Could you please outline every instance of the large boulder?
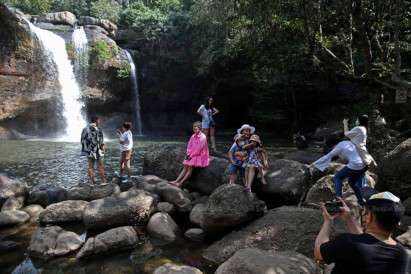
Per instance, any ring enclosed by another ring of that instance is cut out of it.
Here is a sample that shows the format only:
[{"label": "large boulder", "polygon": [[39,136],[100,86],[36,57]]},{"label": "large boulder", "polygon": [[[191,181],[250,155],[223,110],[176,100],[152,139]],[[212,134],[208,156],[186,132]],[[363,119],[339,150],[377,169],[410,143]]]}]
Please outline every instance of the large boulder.
[{"label": "large boulder", "polygon": [[40,205],[45,208],[46,207],[51,204],[60,202],[64,201],[68,199],[68,191],[65,189],[61,187],[41,187],[35,189],[30,192],[28,199],[28,204],[36,204]]},{"label": "large boulder", "polygon": [[89,229],[106,229],[120,226],[140,224],[146,224],[148,221],[151,214],[155,211],[158,200],[155,194],[145,191],[133,189],[121,193],[117,196],[109,197],[89,202],[85,207],[83,213],[83,220],[88,230]]},{"label": "large boulder", "polygon": [[225,184],[215,190],[210,197],[203,212],[201,219],[201,227],[205,233],[210,233],[223,232],[258,217],[262,215],[266,209],[265,203],[257,198],[255,194],[246,190],[244,187],[234,184]]},{"label": "large boulder", "polygon": [[411,247],[411,228],[409,227],[407,232],[406,232],[401,235],[396,237],[396,240],[400,242],[403,245],[409,248]]},{"label": "large boulder", "polygon": [[377,186],[378,189],[383,190],[388,190],[402,199],[405,199],[411,196],[411,174],[410,170],[411,162],[411,138],[409,138],[396,147],[396,148],[383,158],[383,159],[379,164],[379,171],[378,175],[379,179]]},{"label": "large boulder", "polygon": [[68,200],[79,200],[90,201],[117,195],[121,192],[120,188],[117,184],[109,183],[110,184],[101,185],[80,184],[69,189],[68,194]]},{"label": "large boulder", "polygon": [[86,257],[104,254],[122,251],[135,248],[138,240],[138,236],[134,229],[130,226],[123,226],[125,227],[120,227],[109,230],[94,237],[89,238],[85,244],[82,248],[78,253],[76,257],[77,259],[81,259]]},{"label": "large boulder", "polygon": [[0,212],[0,227],[5,226],[9,226],[21,224],[28,222],[30,219],[30,215],[27,213],[23,211],[17,210],[9,210],[11,211],[6,211]]},{"label": "large boulder", "polygon": [[[186,146],[178,144],[164,144],[160,145],[156,145],[149,148],[144,159],[143,171],[143,175],[155,175],[166,180],[171,181],[175,180],[178,176],[183,168],[182,162],[186,154]],[[195,168],[192,177],[184,184],[184,188],[194,191],[209,195],[218,187],[227,181],[224,176],[226,170],[229,165],[229,161],[226,159],[210,156],[210,165],[204,168]],[[180,161],[175,159],[182,159]]]},{"label": "large boulder", "polygon": [[[213,262],[220,264],[226,261],[236,252],[241,249],[252,247],[258,248],[264,250],[273,250],[280,251],[293,250],[302,254],[308,257],[312,257],[314,250],[314,243],[323,223],[322,212],[319,210],[306,208],[292,207],[281,207],[269,211],[267,214],[244,227],[230,233],[207,248],[203,253],[203,257]],[[338,218],[334,222],[331,232],[331,238],[337,234],[347,232],[346,224]]]},{"label": "large boulder", "polygon": [[78,25],[83,26],[90,25],[94,25],[99,26],[106,30],[107,32],[111,33],[116,30],[117,30],[117,26],[115,24],[108,20],[104,19],[100,19],[88,16],[80,16],[78,20]]},{"label": "large boulder", "polygon": [[155,193],[157,183],[167,183],[167,181],[157,176],[153,175],[146,175],[141,177],[138,183],[137,182],[135,188]]},{"label": "large boulder", "polygon": [[310,181],[310,185],[313,185],[317,183],[317,181],[324,177],[328,175],[334,175],[344,167],[345,165],[341,163],[331,162],[326,168],[324,171],[321,171],[316,168],[315,167],[311,170],[312,174]]},{"label": "large boulder", "polygon": [[164,212],[169,214],[174,212],[175,210],[175,206],[173,204],[166,202],[159,202],[157,205],[157,212]]},{"label": "large boulder", "polygon": [[206,205],[204,204],[198,204],[194,206],[190,213],[190,214],[189,218],[191,223],[199,227],[201,224],[202,216],[206,207]]},{"label": "large boulder", "polygon": [[39,217],[40,223],[47,224],[52,224],[72,222],[81,222],[83,219],[83,211],[88,202],[79,200],[69,200],[50,205],[44,210],[40,213]]},{"label": "large boulder", "polygon": [[30,205],[21,210],[31,215],[30,216],[31,220],[38,220],[40,213],[45,209],[42,206],[38,205]]},{"label": "large boulder", "polygon": [[37,229],[31,239],[30,245],[27,250],[27,254],[31,257],[38,258],[43,260],[47,260],[51,259],[55,257],[59,257],[64,256],[77,250],[84,244],[80,236],[73,232],[65,231],[61,227],[57,226],[51,226],[49,227],[41,228]]},{"label": "large boulder", "polygon": [[159,244],[167,244],[175,241],[177,236],[178,227],[177,225],[169,214],[162,212],[158,212],[153,215],[150,219],[147,226],[147,232],[150,237],[151,241],[155,242]]},{"label": "large boulder", "polygon": [[2,207],[5,201],[10,197],[26,197],[29,193],[29,188],[26,182],[23,181],[9,172],[4,170],[5,169],[0,169],[0,207]]},{"label": "large boulder", "polygon": [[229,274],[246,273],[250,274],[271,273],[305,273],[310,274],[317,273],[321,273],[320,269],[317,265],[314,260],[295,251],[270,252],[255,248],[248,248],[237,251],[228,261],[219,266],[215,274]]},{"label": "large boulder", "polygon": [[160,183],[156,184],[156,192],[162,199],[163,200],[170,203],[174,205],[178,211],[183,212],[190,212],[192,208],[192,203],[190,195],[188,193],[177,187],[172,185],[165,182]]},{"label": "large boulder", "polygon": [[19,210],[23,208],[24,204],[24,197],[22,196],[18,196],[20,197],[9,197],[3,205],[1,209],[1,211],[15,210]]},{"label": "large boulder", "polygon": [[287,154],[283,159],[296,161],[303,164],[310,164],[317,160],[323,156],[321,153],[316,153],[305,151],[299,150]]},{"label": "large boulder", "polygon": [[157,268],[153,273],[154,274],[202,274],[203,272],[196,268],[188,266],[179,265],[168,263],[167,263],[162,266]]},{"label": "large boulder", "polygon": [[66,11],[61,12],[49,13],[44,14],[40,17],[38,22],[49,23],[55,24],[58,25],[68,25],[73,26],[76,24],[77,20],[75,15],[67,11]]},{"label": "large boulder", "polygon": [[305,167],[305,165],[295,161],[280,159],[269,163],[270,164],[268,172],[266,172],[265,177],[267,184],[265,185],[259,182],[254,182],[253,189],[255,191],[259,198],[265,201],[269,207],[274,207],[284,205],[296,205],[299,203],[308,187],[310,178],[310,174],[309,169]]}]

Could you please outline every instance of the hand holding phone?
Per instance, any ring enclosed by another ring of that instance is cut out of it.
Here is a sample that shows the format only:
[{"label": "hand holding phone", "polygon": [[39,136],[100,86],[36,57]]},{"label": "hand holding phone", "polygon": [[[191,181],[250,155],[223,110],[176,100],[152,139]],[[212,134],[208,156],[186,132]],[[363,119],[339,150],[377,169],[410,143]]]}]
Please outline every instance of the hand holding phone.
[{"label": "hand holding phone", "polygon": [[339,208],[343,206],[342,202],[340,201],[336,201],[334,202],[326,202],[325,205],[326,209],[329,214],[341,213],[343,211]]}]

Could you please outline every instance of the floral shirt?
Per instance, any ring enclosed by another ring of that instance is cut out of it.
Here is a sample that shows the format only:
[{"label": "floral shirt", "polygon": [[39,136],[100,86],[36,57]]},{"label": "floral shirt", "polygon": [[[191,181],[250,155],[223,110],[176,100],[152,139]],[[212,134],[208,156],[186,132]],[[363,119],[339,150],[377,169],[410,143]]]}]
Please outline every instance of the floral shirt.
[{"label": "floral shirt", "polygon": [[98,127],[93,125],[89,125],[83,129],[81,137],[82,153],[82,155],[84,155],[91,158],[98,159],[102,157],[104,157],[103,153],[101,149],[104,145],[104,139],[102,130]]}]

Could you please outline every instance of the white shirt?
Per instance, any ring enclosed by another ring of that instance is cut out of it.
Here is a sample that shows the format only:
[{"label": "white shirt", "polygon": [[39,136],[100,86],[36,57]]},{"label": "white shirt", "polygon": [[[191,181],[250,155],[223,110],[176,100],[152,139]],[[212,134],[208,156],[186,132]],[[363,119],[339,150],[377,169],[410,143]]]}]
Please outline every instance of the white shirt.
[{"label": "white shirt", "polygon": [[361,148],[366,150],[366,146],[367,134],[366,128],[363,126],[357,126],[352,129],[352,130],[344,132],[345,136],[349,138],[351,142],[361,147]]},{"label": "white shirt", "polygon": [[349,141],[343,141],[338,144],[335,147],[331,152],[324,156],[319,159],[313,163],[319,170],[324,171],[326,167],[330,164],[331,161],[334,156],[338,156],[349,161],[347,167],[353,170],[361,170],[366,166],[363,162],[358,153],[354,144]]},{"label": "white shirt", "polygon": [[133,137],[131,132],[129,131],[127,131],[123,133],[120,139],[120,140],[124,142],[123,144],[120,144],[120,152],[122,152],[130,150],[133,148]]},{"label": "white shirt", "polygon": [[[212,119],[212,115],[213,109],[211,108],[207,110],[204,105],[201,105],[199,110],[200,110],[205,120],[211,120]],[[211,116],[211,119],[210,118]]]}]

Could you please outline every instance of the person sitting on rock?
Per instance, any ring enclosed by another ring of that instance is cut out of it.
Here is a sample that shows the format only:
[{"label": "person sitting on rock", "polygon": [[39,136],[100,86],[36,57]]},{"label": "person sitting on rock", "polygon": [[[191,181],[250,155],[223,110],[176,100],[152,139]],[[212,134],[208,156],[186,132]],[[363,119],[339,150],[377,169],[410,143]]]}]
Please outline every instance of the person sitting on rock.
[{"label": "person sitting on rock", "polygon": [[237,173],[238,171],[243,181],[245,187],[246,186],[245,173],[245,168],[243,167],[244,161],[248,160],[248,155],[244,158],[240,156],[239,152],[245,152],[245,151],[242,147],[247,144],[246,143],[247,139],[241,134],[236,134],[234,138],[236,144],[232,146],[228,154],[231,162],[230,169],[230,184],[234,184],[237,178]]},{"label": "person sitting on rock", "polygon": [[256,168],[260,174],[262,184],[266,184],[263,167],[268,168],[268,155],[266,151],[262,147],[261,141],[258,135],[252,135],[249,140],[250,144],[242,146],[247,150],[248,155],[248,160],[244,163],[244,167],[249,169],[248,172],[248,178],[246,178],[246,189],[251,192],[251,188],[255,175]]},{"label": "person sitting on rock", "polygon": [[358,204],[362,205],[364,203],[361,194],[360,190],[362,187],[361,181],[368,167],[363,161],[360,156],[354,144],[349,141],[341,141],[340,137],[336,134],[332,134],[327,137],[326,142],[327,146],[332,149],[328,154],[322,157],[313,163],[307,166],[309,168],[315,167],[322,171],[329,165],[333,157],[337,156],[341,158],[349,161],[347,165],[338,172],[334,177],[334,181],[336,192],[336,200],[342,197],[342,181],[348,177],[348,182],[350,186],[353,190],[358,200]]},{"label": "person sitting on rock", "polygon": [[301,135],[300,131],[297,131],[293,136],[293,142],[295,146],[296,146],[298,150],[303,150],[307,148],[308,148],[307,140],[306,139],[304,135]]},{"label": "person sitting on rock", "polygon": [[[249,144],[249,140],[251,136],[255,131],[255,127],[253,127],[247,124],[244,124],[237,130],[237,134],[242,134],[245,140],[245,145]],[[248,153],[245,151],[238,151],[237,153],[236,151],[236,156],[239,156],[240,158],[244,158],[248,156]],[[248,175],[248,170],[249,170],[246,166],[245,171],[245,179],[247,182]],[[236,142],[234,142],[232,146],[236,146]],[[247,183],[246,181],[245,183],[245,187],[247,187]]]},{"label": "person sitting on rock", "polygon": [[183,163],[184,167],[176,180],[169,183],[178,187],[182,188],[183,183],[187,181],[191,177],[194,167],[199,167],[203,168],[209,165],[209,152],[207,142],[207,138],[202,131],[202,122],[195,122],[193,125],[193,129],[194,133],[191,137],[189,141],[186,153],[187,154]]},{"label": "person sitting on rock", "polygon": [[[331,273],[407,273],[409,257],[406,251],[402,245],[394,240],[391,235],[394,228],[398,227],[405,211],[403,206],[399,198],[389,192],[384,192],[380,193],[368,187],[364,187],[361,191],[362,195],[365,199],[365,203],[361,215],[361,228],[351,215],[350,210],[340,197],[343,206],[339,208],[343,212],[330,215],[323,204],[322,211],[324,222],[322,227],[315,241],[314,255],[316,259],[321,260],[328,264],[336,263]],[[330,232],[333,224],[333,220],[340,215],[346,223],[350,232],[339,235],[330,241]]]}]

